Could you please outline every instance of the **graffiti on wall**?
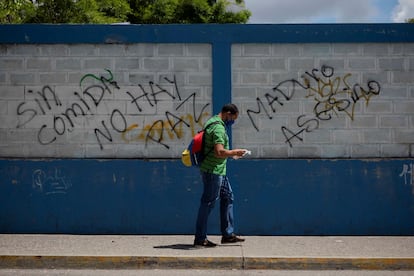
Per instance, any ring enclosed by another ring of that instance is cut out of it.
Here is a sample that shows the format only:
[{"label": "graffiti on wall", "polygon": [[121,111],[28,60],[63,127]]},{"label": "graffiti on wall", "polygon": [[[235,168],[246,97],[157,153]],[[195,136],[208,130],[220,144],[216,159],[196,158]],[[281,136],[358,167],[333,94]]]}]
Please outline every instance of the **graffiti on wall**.
[{"label": "graffiti on wall", "polygon": [[352,84],[350,82],[351,73],[340,76],[335,76],[334,68],[329,66],[323,66],[319,69],[314,68],[311,72],[306,72],[302,75],[300,80],[296,79],[291,79],[282,81],[273,87],[272,91],[267,93],[262,97],[256,97],[256,108],[247,110],[248,117],[256,131],[260,131],[257,122],[257,117],[265,113],[268,119],[273,119],[273,114],[277,113],[280,108],[292,100],[297,90],[301,90],[306,91],[306,98],[310,98],[314,101],[313,114],[301,114],[296,119],[296,129],[281,126],[281,130],[289,146],[292,147],[294,139],[303,142],[303,132],[311,132],[318,129],[321,121],[331,120],[334,115],[344,114],[354,121],[355,105],[362,100],[368,106],[371,97],[379,95],[381,87],[377,81],[373,80],[368,81],[364,87],[358,83]]},{"label": "graffiti on wall", "polygon": [[405,185],[409,185],[411,186],[413,190],[413,195],[414,193],[414,172],[413,167],[414,169],[414,164],[412,163],[408,164],[403,164],[403,167],[401,172],[399,176],[404,178],[404,181]]},{"label": "graffiti on wall", "polygon": [[[162,115],[165,119],[159,119],[142,126],[140,133],[132,138],[126,134],[140,127],[137,122],[128,122],[126,114],[118,108],[112,108],[106,118],[100,120],[93,130],[94,136],[102,151],[105,143],[113,143],[115,134],[119,134],[124,142],[143,141],[146,146],[148,142],[154,142],[168,148],[167,139],[179,139],[184,136],[185,128],[190,129],[192,135],[201,127],[204,119],[208,114],[207,109],[209,103],[204,104],[200,110],[196,110],[196,92],[182,99],[175,75],[162,78],[166,83],[174,87],[173,92],[166,88],[162,84],[151,81],[146,85],[138,84],[135,91],[131,90],[124,92],[135,109],[135,114],[142,114],[144,105],[156,112],[159,102],[168,101],[175,103],[175,109],[165,111]],[[38,142],[42,145],[48,145],[57,141],[59,137],[71,132],[76,128],[76,121],[79,116],[89,120],[93,120],[104,117],[95,110],[103,105],[104,100],[116,98],[113,94],[120,93],[121,89],[110,70],[106,70],[108,76],[89,74],[85,74],[79,81],[79,91],[73,91],[74,100],[64,107],[62,101],[54,89],[47,84],[39,91],[28,90],[28,93],[33,95],[35,101],[24,101],[18,104],[17,113],[19,120],[17,128],[25,127],[38,116],[47,116],[52,119],[47,123],[43,123],[37,132]],[[192,111],[186,114],[183,110],[186,103],[192,103]],[[93,84],[87,84],[89,80],[93,80]]]},{"label": "graffiti on wall", "polygon": [[[197,110],[196,99],[196,92],[185,98],[182,97],[175,75],[163,77],[162,83],[151,82],[138,84],[128,91],[122,90],[111,71],[106,69],[106,73],[102,75],[86,74],[79,80],[79,91],[73,91],[73,97],[72,101],[64,105],[53,87],[45,84],[39,91],[27,90],[28,94],[32,95],[33,100],[25,100],[18,104],[17,113],[19,120],[17,128],[25,127],[36,118],[42,116],[42,123],[37,132],[37,140],[42,145],[48,145],[58,141],[60,137],[73,131],[77,126],[77,119],[81,117],[98,123],[91,128],[99,146],[103,151],[105,143],[114,143],[114,135],[118,135],[123,142],[128,143],[134,142],[155,143],[169,150],[169,141],[183,138],[188,130],[194,135],[198,129],[202,128],[202,124],[208,114],[206,110],[210,103],[206,103]],[[280,108],[288,104],[299,90],[305,91],[305,97],[312,99],[314,103],[312,114],[301,114],[296,117],[296,123],[295,127],[283,125],[280,129],[285,138],[285,142],[292,148],[294,141],[303,142],[303,134],[315,131],[322,121],[330,120],[335,116],[344,114],[354,121],[356,104],[362,102],[368,105],[372,97],[379,95],[381,88],[377,81],[371,80],[363,85],[356,83],[352,84],[350,73],[341,76],[337,76],[333,67],[323,66],[319,69],[313,69],[304,73],[300,79],[290,79],[282,81],[272,88],[272,90],[261,97],[256,97],[256,108],[247,109],[248,117],[256,131],[260,131],[257,118],[265,114],[270,121]],[[144,122],[132,122],[124,111],[114,106],[105,117],[96,110],[106,102],[115,99],[119,93],[124,93],[121,98],[126,98],[134,110],[129,112],[146,118]],[[173,107],[160,115],[157,111],[161,102],[167,102],[174,103]],[[145,114],[156,114],[157,119],[149,120]],[[189,113],[184,107],[190,105],[192,109]],[[50,120],[43,120],[44,116]]]},{"label": "graffiti on wall", "polygon": [[39,169],[34,170],[32,174],[32,188],[37,191],[46,195],[55,194],[66,194],[68,190],[72,185],[70,179],[67,178],[61,169],[57,168],[52,168],[47,170]]},{"label": "graffiti on wall", "polygon": [[[186,98],[182,99],[175,76],[171,79],[165,78],[167,82],[174,85],[175,93],[171,93],[160,85],[152,82],[149,83],[149,90],[144,88],[142,85],[138,85],[139,89],[136,92],[130,91],[125,92],[130,96],[130,103],[134,105],[138,113],[144,111],[139,102],[143,100],[152,108],[156,109],[158,102],[157,95],[162,93],[171,101],[177,104],[174,110],[170,111],[165,111],[163,118],[155,120],[149,124],[146,124],[139,133],[134,134],[134,130],[140,127],[138,123],[132,123],[122,131],[122,138],[126,143],[143,140],[146,142],[151,141],[159,144],[168,149],[167,140],[180,139],[184,136],[184,128],[190,129],[192,137],[196,132],[196,130],[201,128],[205,117],[210,114],[204,110],[209,106],[209,103],[204,104],[199,112],[197,112],[196,103],[196,93],[193,93]],[[186,103],[191,103],[192,112],[184,115],[180,115]]]}]

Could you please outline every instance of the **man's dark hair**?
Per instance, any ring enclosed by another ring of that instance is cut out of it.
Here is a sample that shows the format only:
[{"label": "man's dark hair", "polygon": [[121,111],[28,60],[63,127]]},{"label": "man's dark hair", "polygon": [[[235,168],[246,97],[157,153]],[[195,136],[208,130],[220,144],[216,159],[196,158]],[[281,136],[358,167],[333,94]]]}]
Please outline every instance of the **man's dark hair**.
[{"label": "man's dark hair", "polygon": [[227,104],[222,107],[221,113],[228,113],[228,112],[232,114],[236,114],[240,112],[239,111],[236,105],[229,103],[231,104]]}]

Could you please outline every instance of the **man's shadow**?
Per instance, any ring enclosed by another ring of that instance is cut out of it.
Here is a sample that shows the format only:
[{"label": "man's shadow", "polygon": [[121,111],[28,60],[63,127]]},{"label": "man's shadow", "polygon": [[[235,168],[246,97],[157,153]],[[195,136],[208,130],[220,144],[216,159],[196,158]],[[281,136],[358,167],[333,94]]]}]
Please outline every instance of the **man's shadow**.
[{"label": "man's shadow", "polygon": [[168,249],[185,250],[194,250],[199,249],[193,246],[195,245],[189,244],[173,244],[171,245],[166,245],[154,246],[155,249]]},{"label": "man's shadow", "polygon": [[[196,247],[192,244],[174,244],[170,245],[163,245],[155,246],[152,248],[157,249],[167,249],[184,250],[191,250],[206,249],[203,247]],[[239,244],[227,244],[225,245],[217,245],[217,247],[225,247],[238,246],[242,246]]]}]

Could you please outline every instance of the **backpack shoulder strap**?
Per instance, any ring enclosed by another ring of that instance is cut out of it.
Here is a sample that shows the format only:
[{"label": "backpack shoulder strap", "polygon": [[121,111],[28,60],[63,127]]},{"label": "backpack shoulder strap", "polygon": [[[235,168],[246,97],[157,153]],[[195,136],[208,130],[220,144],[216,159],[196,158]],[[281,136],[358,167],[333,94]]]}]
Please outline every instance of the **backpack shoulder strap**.
[{"label": "backpack shoulder strap", "polygon": [[[209,127],[214,125],[217,124],[222,123],[219,121],[213,121],[215,122],[209,123],[209,124],[205,126],[203,130],[206,131]],[[213,151],[214,147],[210,149],[209,150],[205,155],[206,156],[208,155]],[[204,144],[203,147],[204,148]],[[202,150],[204,151],[204,149]]]},{"label": "backpack shoulder strap", "polygon": [[222,122],[218,121],[215,121],[211,123],[209,123],[209,124],[205,126],[203,130],[206,130],[211,126]]}]

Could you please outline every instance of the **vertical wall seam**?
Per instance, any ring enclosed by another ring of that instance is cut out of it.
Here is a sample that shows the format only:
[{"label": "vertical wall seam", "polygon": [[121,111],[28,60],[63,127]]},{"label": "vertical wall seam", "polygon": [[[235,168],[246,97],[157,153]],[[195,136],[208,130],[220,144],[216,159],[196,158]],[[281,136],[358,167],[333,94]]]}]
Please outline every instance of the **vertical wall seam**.
[{"label": "vertical wall seam", "polygon": [[[217,114],[220,112],[222,105],[232,102],[232,87],[231,64],[231,42],[213,42],[212,45],[212,110],[213,114]],[[228,132],[230,148],[232,147],[232,133],[231,128],[227,130]]]}]

